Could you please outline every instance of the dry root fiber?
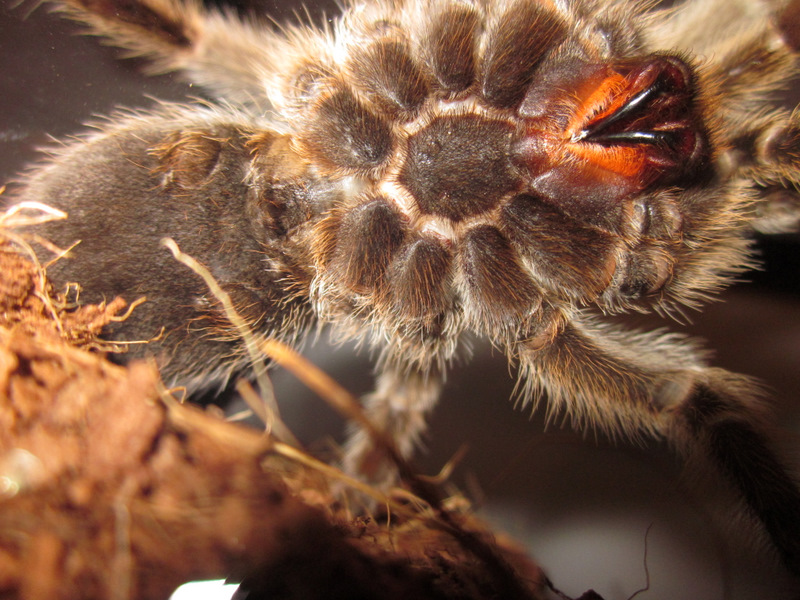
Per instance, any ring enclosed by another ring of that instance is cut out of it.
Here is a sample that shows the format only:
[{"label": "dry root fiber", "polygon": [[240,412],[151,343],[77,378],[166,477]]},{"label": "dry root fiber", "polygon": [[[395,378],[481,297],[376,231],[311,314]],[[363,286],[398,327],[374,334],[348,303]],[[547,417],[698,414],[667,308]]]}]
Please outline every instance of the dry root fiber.
[{"label": "dry root fiber", "polygon": [[263,433],[227,422],[215,413],[180,404],[162,391],[154,368],[141,362],[124,369],[87,350],[102,345],[96,336],[124,307],[121,302],[72,309],[49,289],[41,268],[27,257],[24,242],[3,237],[0,230],[0,557],[0,597],[24,600],[57,599],[167,599],[176,587],[187,580],[226,577],[244,581],[253,598],[468,598],[541,598],[544,579],[539,569],[510,542],[494,535],[469,513],[445,509],[438,503],[409,504],[389,521],[353,517],[334,500],[323,476],[275,451],[279,445]]}]

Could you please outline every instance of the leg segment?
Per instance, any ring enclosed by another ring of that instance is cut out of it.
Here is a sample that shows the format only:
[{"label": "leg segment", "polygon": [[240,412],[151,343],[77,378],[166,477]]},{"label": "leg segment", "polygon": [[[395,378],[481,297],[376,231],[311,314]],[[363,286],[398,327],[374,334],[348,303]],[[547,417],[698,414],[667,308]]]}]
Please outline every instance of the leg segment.
[{"label": "leg segment", "polygon": [[[230,14],[204,10],[199,2],[172,0],[135,0],[124,2],[113,0],[62,0],[55,2],[57,9],[90,26],[92,32],[107,37],[113,44],[130,51],[132,55],[143,56],[152,60],[154,72],[179,71],[190,81],[206,88],[224,101],[262,111],[270,106],[266,93],[270,78],[281,70],[294,54],[291,44],[286,38],[274,34],[269,28],[246,22]],[[309,36],[308,44],[312,43],[310,30],[298,28],[294,33],[297,37]]]},{"label": "leg segment", "polygon": [[763,405],[757,387],[745,377],[705,366],[701,352],[689,341],[680,337],[661,333],[627,334],[580,316],[576,320],[565,324],[548,344],[535,347],[527,341],[519,342],[518,351],[528,398],[535,398],[546,392],[552,413],[570,414],[580,428],[598,428],[613,437],[619,434],[635,439],[643,433],[665,438],[687,463],[700,456],[713,465],[741,499],[743,512],[760,524],[788,568],[800,575],[800,489],[770,447]]},{"label": "leg segment", "polygon": [[749,397],[753,397],[735,376],[723,371],[713,373],[711,381],[698,382],[675,416],[677,436],[689,434],[686,444],[694,443],[707,451],[710,459],[741,494],[745,503],[762,524],[787,567],[796,574],[800,572],[800,493],[783,466],[771,450],[763,427],[759,427],[743,403]]},{"label": "leg segment", "polygon": [[[442,380],[440,374],[398,368],[390,365],[379,374],[375,391],[365,397],[366,414],[374,425],[395,441],[397,448],[402,456],[409,457],[420,443],[420,439],[426,427],[427,416],[438,400],[441,392]],[[360,474],[379,487],[386,489],[395,483],[397,475],[394,465],[390,464],[381,448],[375,448],[372,439],[362,430],[356,430],[351,435],[347,443],[343,466],[347,472]]]}]

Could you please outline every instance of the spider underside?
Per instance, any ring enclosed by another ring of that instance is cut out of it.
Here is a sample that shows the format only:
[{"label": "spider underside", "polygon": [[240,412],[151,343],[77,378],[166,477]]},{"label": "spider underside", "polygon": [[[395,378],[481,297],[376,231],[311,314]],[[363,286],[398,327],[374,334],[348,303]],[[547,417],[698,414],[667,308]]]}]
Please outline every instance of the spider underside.
[{"label": "spider underside", "polygon": [[[800,576],[800,491],[770,447],[766,409],[757,386],[749,378],[708,366],[703,349],[691,339],[663,332],[633,333],[603,321],[603,315],[638,310],[676,316],[700,305],[751,265],[750,233],[792,231],[800,220],[796,187],[800,178],[800,118],[771,100],[796,70],[798,2],[688,1],[671,10],[655,10],[648,2],[512,0],[473,3],[454,0],[352,1],[336,24],[324,29],[288,25],[280,30],[173,0],[65,0],[57,6],[116,44],[152,59],[155,70],[177,70],[216,99],[202,104],[163,104],[149,112],[116,113],[27,173],[13,199],[43,201],[69,212],[69,220],[49,224],[38,232],[61,247],[81,243],[47,270],[54,283],[81,282],[81,301],[148,299],[107,333],[115,340],[154,340],[119,359],[156,355],[166,382],[197,390],[221,384],[249,366],[243,344],[203,282],[158,244],[166,236],[209,268],[258,335],[293,342],[323,324],[343,339],[356,339],[379,351],[377,389],[364,400],[369,414],[410,455],[436,402],[448,365],[472,335],[486,337],[520,367],[520,395],[526,403],[545,398],[550,413],[569,415],[575,427],[633,439],[645,436],[666,439],[686,461],[711,465],[740,497],[743,513],[762,530],[790,570]],[[395,475],[362,431],[352,434],[344,466],[376,482],[390,483]]]}]

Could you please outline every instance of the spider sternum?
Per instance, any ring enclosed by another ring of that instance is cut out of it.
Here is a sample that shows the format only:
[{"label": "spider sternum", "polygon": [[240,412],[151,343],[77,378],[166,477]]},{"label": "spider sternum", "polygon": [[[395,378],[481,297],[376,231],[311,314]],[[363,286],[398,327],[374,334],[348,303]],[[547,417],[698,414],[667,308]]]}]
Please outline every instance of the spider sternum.
[{"label": "spider sternum", "polygon": [[[520,190],[524,182],[510,159],[512,138],[518,127],[518,119],[513,111],[498,109],[486,106],[474,95],[456,99],[431,96],[414,120],[393,124],[395,143],[392,155],[376,178],[361,177],[362,185],[353,188],[362,190],[371,186],[393,204],[409,223],[420,232],[432,234],[448,243],[453,243],[462,231],[475,225],[491,222],[497,207]],[[426,148],[440,143],[442,147],[437,155],[436,149]],[[472,181],[474,190],[463,191]],[[472,164],[464,168],[464,162],[472,160]],[[503,180],[498,184],[498,170]],[[465,192],[469,197],[465,203]]]}]

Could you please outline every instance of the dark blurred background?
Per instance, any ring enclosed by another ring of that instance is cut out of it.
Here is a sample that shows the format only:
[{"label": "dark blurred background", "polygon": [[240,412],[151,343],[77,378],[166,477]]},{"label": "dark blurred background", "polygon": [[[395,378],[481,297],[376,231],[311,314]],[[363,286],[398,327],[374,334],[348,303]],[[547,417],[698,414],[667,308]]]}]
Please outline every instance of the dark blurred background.
[{"label": "dark blurred background", "polygon": [[[486,516],[523,543],[541,563],[556,586],[574,598],[592,587],[607,600],[624,600],[645,584],[645,533],[650,526],[646,547],[651,589],[640,597],[652,600],[682,598],[703,599],[800,598],[800,589],[777,567],[736,537],[736,532],[716,530],[707,517],[712,508],[689,495],[670,456],[657,444],[642,448],[583,437],[552,424],[546,432],[542,416],[513,406],[514,374],[503,356],[478,342],[473,360],[452,369],[443,401],[434,415],[425,454],[417,462],[423,472],[436,473],[463,444],[469,451],[454,475],[454,483],[480,506]],[[75,34],[80,28],[48,13],[46,6],[3,4],[0,10],[0,183],[9,182],[37,155],[36,148],[82,130],[81,124],[118,106],[145,107],[153,104],[149,97],[174,100],[203,93],[170,76],[144,77],[141,60],[118,60],[119,51]],[[758,240],[765,271],[747,274],[748,283],[737,284],[685,326],[640,316],[630,323],[642,327],[667,326],[703,337],[715,351],[713,364],[760,378],[771,389],[786,449],[800,464],[800,459],[800,369],[800,246],[797,235]],[[317,449],[342,438],[343,423],[318,399],[298,385],[285,373],[278,371],[273,374],[285,419],[301,439]],[[307,346],[305,354],[356,393],[366,393],[372,384],[368,356],[357,356],[351,347],[331,347],[324,338]],[[276,1],[241,3],[240,11],[280,22],[293,19],[300,5]],[[309,5],[307,18],[320,22],[339,12],[334,3]]]}]

